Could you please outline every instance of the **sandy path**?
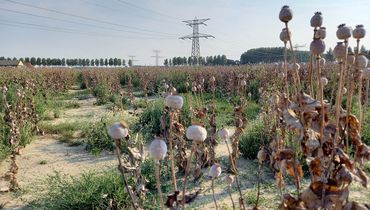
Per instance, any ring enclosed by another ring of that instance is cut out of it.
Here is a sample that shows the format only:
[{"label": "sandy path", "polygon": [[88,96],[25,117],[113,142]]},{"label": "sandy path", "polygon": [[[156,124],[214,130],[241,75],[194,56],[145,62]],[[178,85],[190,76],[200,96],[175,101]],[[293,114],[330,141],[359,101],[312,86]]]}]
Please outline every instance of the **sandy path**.
[{"label": "sandy path", "polygon": [[[22,155],[18,157],[19,172],[17,177],[23,193],[12,193],[0,194],[0,205],[6,204],[4,209],[21,209],[32,197],[32,190],[43,188],[45,178],[58,172],[64,175],[78,176],[84,172],[91,170],[101,171],[110,168],[116,164],[114,155],[109,153],[103,153],[99,156],[93,156],[85,150],[83,145],[71,147],[57,140],[57,136],[47,135],[45,136],[37,136],[33,142],[22,150]],[[51,124],[56,124],[68,121],[90,121],[99,120],[107,111],[104,106],[94,106],[95,98],[88,98],[84,100],[76,100],[81,106],[76,109],[70,109],[61,114],[60,118],[50,121]],[[9,160],[4,160],[0,166],[0,174],[5,173],[9,164]],[[6,186],[5,183],[0,183],[0,188]]]}]

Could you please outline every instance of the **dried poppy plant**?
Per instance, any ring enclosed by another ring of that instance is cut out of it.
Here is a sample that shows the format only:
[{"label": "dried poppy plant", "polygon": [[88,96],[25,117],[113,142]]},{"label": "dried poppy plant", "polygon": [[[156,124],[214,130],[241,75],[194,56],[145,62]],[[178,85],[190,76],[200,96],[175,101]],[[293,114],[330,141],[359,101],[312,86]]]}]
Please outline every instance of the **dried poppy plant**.
[{"label": "dried poppy plant", "polygon": [[215,204],[216,210],[218,210],[218,207],[217,202],[215,197],[214,186],[214,180],[220,176],[222,171],[220,164],[216,163],[210,168],[208,175],[211,179],[211,184],[213,199]]}]

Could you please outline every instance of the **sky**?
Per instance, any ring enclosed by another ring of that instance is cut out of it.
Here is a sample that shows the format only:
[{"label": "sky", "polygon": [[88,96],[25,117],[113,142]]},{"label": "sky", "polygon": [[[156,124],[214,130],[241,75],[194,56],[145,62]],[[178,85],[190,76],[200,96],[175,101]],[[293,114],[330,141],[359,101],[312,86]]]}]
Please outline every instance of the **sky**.
[{"label": "sky", "polygon": [[[333,48],[338,40],[335,34],[338,25],[344,23],[354,28],[357,24],[362,24],[370,31],[370,0],[231,0],[62,0],[0,0],[0,56],[11,57],[87,58],[103,58],[116,57],[128,60],[130,55],[134,55],[138,65],[154,65],[155,61],[153,49],[160,50],[160,64],[166,58],[177,56],[191,56],[191,40],[183,40],[178,37],[192,34],[192,28],[181,21],[197,18],[210,18],[206,26],[200,26],[199,32],[212,35],[216,38],[200,39],[200,46],[201,56],[224,54],[230,59],[239,59],[241,54],[251,48],[264,47],[278,47],[283,45],[279,38],[280,32],[285,25],[277,18],[282,5],[289,5],[293,11],[293,18],[289,25],[292,35],[293,44],[306,45],[300,50],[308,50],[312,40],[313,30],[310,26],[310,19],[316,11],[322,11],[324,19],[324,25],[327,29],[326,46]],[[366,48],[370,50],[370,32],[361,42]],[[356,40],[350,39],[350,45],[354,46]]]}]

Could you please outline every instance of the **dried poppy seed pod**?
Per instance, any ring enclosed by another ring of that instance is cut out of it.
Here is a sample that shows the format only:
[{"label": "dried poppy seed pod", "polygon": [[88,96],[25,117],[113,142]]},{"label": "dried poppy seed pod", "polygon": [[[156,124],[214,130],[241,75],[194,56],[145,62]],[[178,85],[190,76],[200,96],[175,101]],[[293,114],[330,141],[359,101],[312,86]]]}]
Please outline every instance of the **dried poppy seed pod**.
[{"label": "dried poppy seed pod", "polygon": [[108,133],[111,138],[116,140],[120,140],[126,138],[128,135],[128,131],[126,123],[122,122],[117,122],[113,124],[108,128]]},{"label": "dried poppy seed pod", "polygon": [[234,181],[234,176],[232,175],[228,175],[226,178],[226,182],[230,187]]},{"label": "dried poppy seed pod", "polygon": [[258,152],[257,157],[260,163],[261,163],[266,160],[267,156],[267,155],[264,149],[263,148]]},{"label": "dried poppy seed pod", "polygon": [[328,84],[328,79],[325,77],[321,77],[321,81],[324,87],[325,86]]},{"label": "dried poppy seed pod", "polygon": [[346,40],[351,37],[352,33],[352,29],[344,24],[340,24],[342,25],[339,25],[337,30],[336,32],[337,38],[342,40]]},{"label": "dried poppy seed pod", "polygon": [[242,80],[241,82],[241,86],[246,86],[246,84],[247,84],[245,80]]},{"label": "dried poppy seed pod", "polygon": [[343,95],[347,93],[347,88],[343,87],[342,92]]},{"label": "dried poppy seed pod", "polygon": [[188,127],[186,131],[186,137],[191,140],[198,142],[203,142],[207,137],[207,132],[205,128],[201,126],[197,125],[192,125]]},{"label": "dried poppy seed pod", "polygon": [[323,19],[322,14],[321,12],[315,12],[314,16],[312,17],[310,21],[311,27],[321,27],[322,23],[323,23]]},{"label": "dried poppy seed pod", "polygon": [[183,100],[182,96],[172,95],[168,95],[165,99],[165,104],[166,106],[171,108],[174,109],[181,109],[183,105]]},{"label": "dried poppy seed pod", "polygon": [[325,51],[326,45],[325,47],[325,42],[319,39],[316,39],[312,41],[310,45],[310,50],[311,54],[315,55],[319,55],[323,53]]},{"label": "dried poppy seed pod", "polygon": [[355,29],[353,31],[353,38],[357,39],[361,39],[365,37],[366,33],[366,30],[365,30],[363,25],[357,25]]},{"label": "dried poppy seed pod", "polygon": [[167,146],[165,142],[161,139],[155,139],[151,142],[150,146],[149,151],[150,149],[150,154],[156,162],[160,162],[159,161],[164,159],[167,153]]},{"label": "dried poppy seed pod", "polygon": [[208,173],[208,176],[212,178],[213,179],[214,179],[220,176],[222,171],[221,166],[217,163],[215,163],[210,169]]},{"label": "dried poppy seed pod", "polygon": [[280,34],[280,40],[285,43],[289,41],[289,38],[291,38],[291,32],[286,29],[287,28],[283,28]]},{"label": "dried poppy seed pod", "polygon": [[196,92],[197,90],[196,86],[193,86],[192,88],[192,92]]},{"label": "dried poppy seed pod", "polygon": [[368,63],[368,58],[367,60],[366,56],[362,55],[358,55],[357,58],[357,66],[361,69],[363,69],[367,67]]},{"label": "dried poppy seed pod", "polygon": [[185,82],[185,86],[188,87],[189,87],[190,83],[189,85],[189,82]]},{"label": "dried poppy seed pod", "polygon": [[166,83],[164,83],[164,88],[167,89],[169,88],[169,85]]},{"label": "dried poppy seed pod", "polygon": [[325,39],[326,37],[326,28],[324,27],[320,27],[320,30],[319,28],[315,34],[315,38],[318,39]]},{"label": "dried poppy seed pod", "polygon": [[320,58],[319,60],[320,66],[324,66],[326,62],[326,59],[324,58]]},{"label": "dried poppy seed pod", "polygon": [[340,61],[346,57],[346,48],[344,44],[342,43],[344,42],[338,42],[334,49],[333,50],[333,54],[336,59]]},{"label": "dried poppy seed pod", "polygon": [[216,80],[214,76],[213,75],[210,79],[211,82],[215,82]]},{"label": "dried poppy seed pod", "polygon": [[363,74],[362,72],[363,75],[361,76],[365,79],[370,79],[370,68],[365,68],[367,69],[364,69]]},{"label": "dried poppy seed pod", "polygon": [[229,130],[226,128],[224,128],[218,131],[218,136],[222,139],[227,139],[231,136]]},{"label": "dried poppy seed pod", "polygon": [[286,23],[290,21],[291,20],[293,15],[292,10],[288,7],[290,6],[284,5],[286,6],[283,6],[279,14],[279,18],[282,22]]},{"label": "dried poppy seed pod", "polygon": [[355,55],[353,53],[349,53],[347,56],[347,64],[349,65],[353,65],[355,62]]}]

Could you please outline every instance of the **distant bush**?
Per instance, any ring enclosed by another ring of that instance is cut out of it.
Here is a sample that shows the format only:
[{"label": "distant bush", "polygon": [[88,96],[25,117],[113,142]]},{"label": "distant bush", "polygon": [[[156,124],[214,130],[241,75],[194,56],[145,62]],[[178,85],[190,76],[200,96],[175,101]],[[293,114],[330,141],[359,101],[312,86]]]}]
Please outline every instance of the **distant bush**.
[{"label": "distant bush", "polygon": [[102,82],[103,83],[100,83],[96,86],[94,87],[92,91],[93,91],[93,95],[97,98],[97,105],[100,105],[105,104],[109,102],[111,97],[109,92],[109,88],[108,88],[107,84]]},{"label": "distant bush", "polygon": [[251,159],[255,159],[260,148],[264,141],[265,142],[269,142],[269,135],[268,135],[261,119],[257,118],[257,119],[252,121],[248,124],[246,129],[244,133],[240,138],[239,144],[240,152],[241,152],[243,157],[246,158]]}]

